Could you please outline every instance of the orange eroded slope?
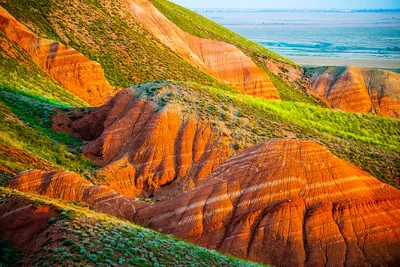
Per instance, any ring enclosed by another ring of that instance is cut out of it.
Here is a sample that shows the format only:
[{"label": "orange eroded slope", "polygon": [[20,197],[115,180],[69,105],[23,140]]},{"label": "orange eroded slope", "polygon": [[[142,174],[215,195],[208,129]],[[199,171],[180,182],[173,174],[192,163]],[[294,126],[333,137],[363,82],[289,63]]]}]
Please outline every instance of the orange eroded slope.
[{"label": "orange eroded slope", "polygon": [[234,156],[216,170],[202,183],[193,189],[176,197],[139,210],[134,220],[157,230],[183,238],[195,243],[243,258],[279,266],[365,266],[376,265],[385,266],[398,264],[400,253],[400,191],[379,181],[348,163],[336,157],[323,147],[313,142],[287,139],[277,139],[249,148]]},{"label": "orange eroded slope", "polygon": [[83,100],[92,105],[101,105],[113,95],[115,90],[108,82],[104,75],[104,70],[99,64],[89,59],[71,47],[65,46],[59,42],[41,38],[32,32],[26,27],[13,18],[4,8],[0,7],[0,30],[12,41],[18,45],[31,56],[34,62],[40,66],[65,88]]},{"label": "orange eroded slope", "polygon": [[25,192],[31,192],[61,199],[86,202],[95,210],[120,216],[148,226],[165,233],[174,235],[200,245],[243,258],[279,266],[394,266],[399,264],[400,249],[400,191],[379,181],[348,163],[336,157],[323,147],[313,142],[290,139],[276,139],[249,148],[229,159],[201,183],[194,188],[175,197],[157,203],[149,204],[124,197],[103,186],[95,186],[74,173],[62,171],[53,172],[33,171],[25,172],[15,177],[9,187]]},{"label": "orange eroded slope", "polygon": [[335,109],[339,109],[352,112],[367,113],[371,112],[389,117],[399,118],[400,114],[400,74],[394,72],[382,70],[371,70],[354,67],[330,67],[322,72],[316,72],[310,77],[308,90],[312,94],[325,102],[331,107]]},{"label": "orange eroded slope", "polygon": [[51,198],[77,202],[83,202],[88,204],[94,210],[116,216],[122,217],[126,219],[132,219],[135,212],[134,205],[139,207],[147,203],[140,203],[135,200],[120,195],[114,191],[104,186],[94,185],[77,174],[72,172],[62,170],[45,172],[40,170],[33,170],[24,172],[15,177],[8,186],[19,191],[34,193],[47,196]]},{"label": "orange eroded slope", "polygon": [[53,129],[65,131],[75,136],[88,141],[84,151],[85,155],[104,167],[96,172],[97,179],[107,186],[125,196],[132,197],[142,195],[147,196],[162,193],[159,191],[169,191],[163,195],[168,195],[193,187],[209,175],[233,153],[225,136],[207,121],[190,116],[186,118],[178,105],[169,104],[165,107],[159,107],[156,101],[149,101],[140,96],[139,89],[129,88],[120,92],[105,105],[99,108],[86,111],[83,115],[79,109],[72,114],[69,112],[59,113],[54,120]]},{"label": "orange eroded slope", "polygon": [[255,65],[256,64],[240,50],[228,43],[200,38],[186,33],[170,21],[155,8],[149,0],[124,0],[128,8],[131,12],[145,27],[150,32],[176,53],[180,55],[189,62],[197,66],[202,70],[235,89],[239,91],[253,96],[262,97],[268,99],[279,99],[279,94],[267,75]]}]

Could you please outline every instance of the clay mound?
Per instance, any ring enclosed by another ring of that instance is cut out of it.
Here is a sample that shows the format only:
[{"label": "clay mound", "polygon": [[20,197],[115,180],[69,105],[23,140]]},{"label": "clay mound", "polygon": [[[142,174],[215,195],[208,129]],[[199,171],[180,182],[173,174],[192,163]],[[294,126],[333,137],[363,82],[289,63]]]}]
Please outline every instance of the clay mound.
[{"label": "clay mound", "polygon": [[[59,131],[61,130],[88,141],[84,150],[85,155],[103,167],[96,175],[98,182],[128,197],[158,195],[171,195],[193,187],[209,175],[219,166],[231,156],[233,152],[229,145],[228,139],[208,121],[185,114],[181,110],[180,104],[166,103],[163,99],[172,92],[167,88],[161,88],[157,95],[143,96],[145,90],[138,85],[120,92],[105,105],[99,108],[86,111],[76,110],[71,116],[71,112],[59,113],[54,120],[53,129]],[[166,93],[161,92],[165,89]]]},{"label": "clay mound", "polygon": [[400,74],[394,72],[382,70],[371,70],[354,67],[330,67],[321,72],[317,70],[309,78],[309,84],[308,88],[309,92],[326,103],[331,107],[335,109],[340,109],[346,111],[364,113],[373,113],[389,117],[399,118],[400,114]]},{"label": "clay mound", "polygon": [[48,172],[37,170],[22,172],[12,180],[8,187],[23,192],[33,193],[43,195],[51,198],[77,202],[82,202],[88,204],[91,209],[104,213],[128,219],[132,219],[135,212],[134,203],[138,208],[147,203],[136,203],[136,200],[127,198],[104,186],[94,185],[77,174],[72,172],[61,170]]},{"label": "clay mound", "polygon": [[[27,151],[14,147],[8,146],[0,142],[0,157],[7,158],[14,163],[23,165],[27,168],[32,168],[45,170],[49,170],[55,167],[53,164],[45,160],[27,152]],[[0,171],[9,176],[15,176],[17,173],[0,163]]]},{"label": "clay mound", "polygon": [[113,95],[115,90],[108,82],[104,75],[104,70],[99,64],[89,59],[71,47],[65,46],[59,42],[41,38],[32,32],[8,13],[4,8],[0,7],[0,30],[12,41],[21,47],[25,52],[31,56],[34,62],[40,66],[65,88],[83,100],[92,105],[101,105]]},{"label": "clay mound", "polygon": [[400,191],[379,181],[348,163],[336,157],[323,147],[313,142],[285,139],[277,139],[249,148],[234,156],[222,165],[197,187],[176,197],[139,210],[134,220],[157,230],[189,240],[194,243],[242,258],[279,266],[386,266],[400,264]]},{"label": "clay mound", "polygon": [[169,20],[152,5],[151,1],[145,0],[124,0],[130,12],[141,22],[144,27],[164,44],[181,56],[187,61],[231,87],[243,93],[267,99],[279,99],[279,94],[267,74],[257,67],[253,61],[240,50],[234,46],[224,42],[200,38],[187,33],[182,30]]}]

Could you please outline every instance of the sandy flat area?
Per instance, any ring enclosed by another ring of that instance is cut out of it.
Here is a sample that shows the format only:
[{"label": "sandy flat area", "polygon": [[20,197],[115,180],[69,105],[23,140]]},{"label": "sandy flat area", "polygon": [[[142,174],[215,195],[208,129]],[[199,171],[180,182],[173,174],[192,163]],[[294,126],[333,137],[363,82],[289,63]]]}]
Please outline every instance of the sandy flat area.
[{"label": "sandy flat area", "polygon": [[301,65],[310,66],[343,66],[348,65],[361,67],[374,68],[400,69],[400,60],[392,59],[359,59],[327,58],[303,57],[287,57],[297,63]]}]

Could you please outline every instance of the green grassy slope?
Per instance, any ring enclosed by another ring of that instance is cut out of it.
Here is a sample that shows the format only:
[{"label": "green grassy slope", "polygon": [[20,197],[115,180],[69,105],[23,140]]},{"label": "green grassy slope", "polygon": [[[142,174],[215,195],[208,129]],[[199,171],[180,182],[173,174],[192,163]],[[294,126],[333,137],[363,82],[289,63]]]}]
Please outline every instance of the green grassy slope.
[{"label": "green grassy slope", "polygon": [[297,66],[295,63],[264,47],[235,33],[224,27],[192,11],[166,0],[152,0],[152,2],[157,8],[161,12],[170,20],[183,30],[196,36],[208,39],[223,41],[232,44],[244,52],[248,56],[262,69],[268,74],[278,91],[282,100],[301,102],[312,104],[316,104],[315,101],[278,77],[265,68],[265,67],[259,58],[270,58],[290,65]]},{"label": "green grassy slope", "polygon": [[[308,139],[318,142],[326,147],[339,157],[367,171],[382,181],[395,185],[400,173],[400,121],[388,118],[365,114],[348,113],[296,102],[284,101],[270,101],[251,97],[240,93],[230,92],[213,87],[194,84],[181,84],[172,82],[168,91],[158,96],[160,103],[170,102],[179,104],[183,109],[185,114],[193,113],[200,118],[206,118],[212,121],[217,128],[224,131],[226,135],[232,136],[236,143],[230,144],[235,148],[241,148],[262,142],[268,139],[286,137]],[[156,90],[166,83],[148,83],[139,87],[145,88],[152,100]]]},{"label": "green grassy slope", "polygon": [[[28,255],[21,253],[21,259],[39,266],[114,266],[122,265],[127,266],[263,266],[258,264],[244,261],[193,245],[175,238],[162,234],[116,218],[91,211],[83,206],[72,203],[58,201],[39,196],[21,193],[0,187],[0,202],[22,201],[25,205],[31,204],[37,207],[43,205],[52,207],[62,215],[57,218],[51,218],[41,234],[47,238],[44,244]],[[58,234],[62,232],[62,237]]]},{"label": "green grassy slope", "polygon": [[9,0],[0,4],[18,20],[40,36],[59,41],[66,45],[70,45],[91,59],[100,63],[104,69],[106,77],[112,85],[126,87],[142,81],[169,79],[200,82],[220,87],[225,87],[222,83],[218,82],[214,78],[188,63],[160,42],[148,32],[141,25],[126,9],[119,0],[102,1],[94,0],[79,0],[63,1],[51,0],[41,1]]},{"label": "green grassy slope", "polygon": [[[0,143],[10,148],[16,148],[27,152],[35,156],[38,161],[42,161],[50,163],[55,168],[61,168],[77,172],[83,174],[87,171],[97,167],[88,161],[81,152],[82,141],[60,133],[55,133],[51,131],[51,117],[55,112],[55,108],[62,108],[66,105],[19,90],[0,86]],[[0,157],[0,169],[7,169],[9,173],[17,173],[32,168],[31,164],[18,156],[16,159],[11,160],[6,157]],[[0,183],[4,183],[10,175],[1,175]],[[7,151],[3,151],[7,156]]]},{"label": "green grassy slope", "polygon": [[89,105],[62,87],[38,66],[34,63],[30,57],[15,44],[11,41],[0,31],[0,43],[2,44],[0,47],[0,86],[4,86],[10,88],[14,88],[34,95],[40,97],[42,97],[62,103],[66,105],[79,106],[87,106]]}]

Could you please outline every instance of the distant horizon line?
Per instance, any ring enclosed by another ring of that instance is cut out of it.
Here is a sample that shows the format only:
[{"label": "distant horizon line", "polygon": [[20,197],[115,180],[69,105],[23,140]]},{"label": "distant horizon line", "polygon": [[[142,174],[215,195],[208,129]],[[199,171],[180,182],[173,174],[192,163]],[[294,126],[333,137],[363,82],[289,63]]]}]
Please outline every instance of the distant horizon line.
[{"label": "distant horizon line", "polygon": [[390,9],[361,9],[339,8],[324,8],[316,9],[318,8],[311,9],[313,8],[307,9],[308,8],[303,9],[299,9],[277,8],[213,8],[203,7],[200,7],[196,8],[188,8],[195,11],[201,11],[205,12],[210,11],[260,11],[310,11],[331,12],[392,12],[390,11],[400,12],[400,8]]}]

